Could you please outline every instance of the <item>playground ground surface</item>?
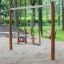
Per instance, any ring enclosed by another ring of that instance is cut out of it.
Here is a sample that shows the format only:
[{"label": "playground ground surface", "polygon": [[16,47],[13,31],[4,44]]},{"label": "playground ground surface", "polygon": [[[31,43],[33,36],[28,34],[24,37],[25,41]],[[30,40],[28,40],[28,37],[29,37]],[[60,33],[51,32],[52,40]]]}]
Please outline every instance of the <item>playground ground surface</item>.
[{"label": "playground ground surface", "polygon": [[[18,46],[16,39],[17,38],[13,38],[13,50],[9,50],[9,37],[0,36],[0,64],[64,64],[64,42],[60,41],[56,41],[55,44],[56,44],[55,47],[55,61],[51,61],[50,56],[50,49],[51,51],[50,47],[51,49],[51,44],[49,39],[42,39],[42,42],[40,46],[38,45],[33,45],[30,43],[29,42],[32,40],[28,39],[28,43],[29,44],[20,43]],[[35,39],[35,42],[38,43],[38,39]]]}]

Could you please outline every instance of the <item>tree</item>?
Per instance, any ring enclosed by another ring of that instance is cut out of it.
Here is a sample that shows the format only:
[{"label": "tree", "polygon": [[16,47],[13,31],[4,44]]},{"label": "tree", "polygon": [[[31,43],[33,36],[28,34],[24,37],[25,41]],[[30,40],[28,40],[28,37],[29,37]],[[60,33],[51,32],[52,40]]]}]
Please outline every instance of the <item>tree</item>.
[{"label": "tree", "polygon": [[[18,13],[16,9],[14,12],[14,17],[15,27],[18,27]],[[17,0],[13,0],[13,7],[17,7]]]},{"label": "tree", "polygon": [[[46,7],[46,18],[48,22],[49,16],[48,17],[49,10],[48,12],[48,7]],[[47,1],[46,4],[47,5],[48,5]]]},{"label": "tree", "polygon": [[[35,8],[32,8],[32,20],[31,18],[33,26],[32,25],[32,30],[33,32],[33,28],[35,19]],[[34,6],[36,1],[37,0],[30,0],[32,6]]]},{"label": "tree", "polygon": [[62,0],[62,29],[64,32],[64,0]]},{"label": "tree", "polygon": [[60,0],[59,0],[58,5],[58,26],[60,26]]},{"label": "tree", "polygon": [[1,13],[2,15],[1,11],[2,7],[1,6],[2,6],[1,2],[3,1],[1,0],[0,0],[0,25],[1,23]]},{"label": "tree", "polygon": [[[42,29],[42,8],[39,8],[39,24],[38,22],[39,26],[39,31],[40,31],[42,36],[43,36]],[[39,0],[38,4],[39,2],[39,5],[42,5],[42,0]]]},{"label": "tree", "polygon": [[[0,0],[0,23],[3,23],[4,22],[4,18],[7,17],[8,13],[7,9],[7,5],[3,2],[5,1]],[[2,22],[2,20],[3,20],[3,21]]]}]

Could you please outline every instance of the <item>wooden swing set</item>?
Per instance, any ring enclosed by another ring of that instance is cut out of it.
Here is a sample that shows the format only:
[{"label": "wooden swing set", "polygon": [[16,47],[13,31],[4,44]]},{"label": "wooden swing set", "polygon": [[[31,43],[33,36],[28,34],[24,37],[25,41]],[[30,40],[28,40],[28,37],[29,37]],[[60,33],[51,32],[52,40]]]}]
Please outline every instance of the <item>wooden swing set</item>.
[{"label": "wooden swing set", "polygon": [[[54,60],[55,58],[55,10],[54,1],[52,1],[51,4],[51,22],[52,20],[51,25],[51,60]],[[30,9],[33,8],[39,8],[46,7],[48,6],[38,5],[36,6],[32,6],[20,7],[14,8],[10,8],[9,15],[9,42],[10,50],[14,49],[13,48],[12,39],[12,12],[15,10],[25,9],[30,8]],[[26,29],[26,24],[25,26],[26,21],[26,17],[24,23],[25,36],[27,36]],[[32,42],[34,45],[34,34],[32,32]],[[41,44],[41,39],[40,32],[39,30],[39,41]],[[19,29],[17,30],[18,36],[19,38]],[[25,38],[25,43],[27,43],[27,38]],[[19,45],[19,42],[18,43]]]}]

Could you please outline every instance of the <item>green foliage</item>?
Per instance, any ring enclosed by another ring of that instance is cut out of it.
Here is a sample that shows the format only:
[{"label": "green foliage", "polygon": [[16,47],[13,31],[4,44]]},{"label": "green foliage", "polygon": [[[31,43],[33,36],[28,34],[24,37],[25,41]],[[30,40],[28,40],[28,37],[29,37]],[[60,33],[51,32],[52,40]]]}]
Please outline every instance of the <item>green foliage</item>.
[{"label": "green foliage", "polygon": [[[55,40],[62,41],[64,41],[64,35],[63,37],[64,34],[64,30],[63,32],[61,27],[58,28],[58,26],[55,26],[56,36]],[[51,26],[43,26],[43,36],[44,38],[48,38],[46,37],[45,36],[44,34],[45,34],[47,30],[51,30]],[[38,26],[36,26],[35,25],[34,30],[35,33],[33,34],[38,35],[39,34],[38,30]],[[28,25],[26,28],[29,34],[30,30],[30,27]],[[24,28],[25,27],[20,27],[20,29]]]},{"label": "green foliage", "polygon": [[1,0],[0,1],[0,15],[4,16],[4,17],[8,16],[7,5]]},{"label": "green foliage", "polygon": [[36,2],[36,0],[30,0],[30,2],[33,6]]}]

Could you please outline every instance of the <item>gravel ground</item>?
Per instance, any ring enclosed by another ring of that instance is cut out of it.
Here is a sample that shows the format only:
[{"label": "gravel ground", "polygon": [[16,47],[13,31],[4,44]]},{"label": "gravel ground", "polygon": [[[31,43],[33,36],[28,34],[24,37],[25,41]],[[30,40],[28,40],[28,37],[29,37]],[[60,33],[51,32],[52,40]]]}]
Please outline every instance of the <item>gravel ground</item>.
[{"label": "gravel ground", "polygon": [[[29,44],[30,43],[26,44],[20,43],[19,46],[16,42],[16,39],[13,38],[13,50],[9,50],[9,41],[8,37],[2,37],[1,35],[0,40],[0,64],[64,64],[64,43],[60,41],[61,42],[57,41],[56,40],[55,45],[56,43],[55,48],[56,46],[55,50],[55,61],[51,61],[50,56],[50,47],[51,49],[50,44],[51,46],[50,40],[46,39],[42,39],[42,42],[40,46],[36,45],[32,45],[31,43]],[[34,42],[38,43],[38,39]]]}]

